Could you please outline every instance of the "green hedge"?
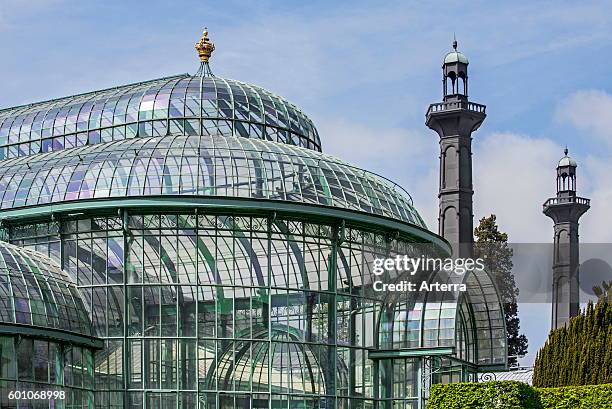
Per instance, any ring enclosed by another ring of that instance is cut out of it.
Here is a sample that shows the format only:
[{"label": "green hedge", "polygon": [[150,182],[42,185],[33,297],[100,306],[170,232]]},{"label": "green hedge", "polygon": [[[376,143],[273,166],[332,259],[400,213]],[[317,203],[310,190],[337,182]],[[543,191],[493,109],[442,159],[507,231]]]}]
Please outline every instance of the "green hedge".
[{"label": "green hedge", "polygon": [[540,409],[537,393],[528,385],[524,383],[513,381],[495,381],[497,382],[477,383],[459,383],[444,385],[437,384],[432,386],[430,393],[430,398],[427,403],[427,409],[487,409],[491,408],[500,409],[520,409],[518,408]]},{"label": "green hedge", "polygon": [[612,408],[612,384],[554,388],[534,388],[524,383],[513,381],[496,381],[498,382],[475,383],[462,383],[432,386],[430,397],[427,404],[427,409],[599,409]]},{"label": "green hedge", "polygon": [[543,409],[577,409],[612,408],[612,384],[605,384],[603,385],[579,386],[575,386],[555,388],[535,388],[538,392]]}]

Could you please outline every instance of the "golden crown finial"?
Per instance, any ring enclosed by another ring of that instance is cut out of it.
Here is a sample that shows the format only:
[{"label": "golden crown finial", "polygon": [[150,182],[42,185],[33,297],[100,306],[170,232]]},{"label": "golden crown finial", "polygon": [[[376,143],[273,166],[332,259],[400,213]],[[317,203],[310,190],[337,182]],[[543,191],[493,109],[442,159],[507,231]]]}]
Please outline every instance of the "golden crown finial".
[{"label": "golden crown finial", "polygon": [[210,59],[211,55],[215,48],[214,43],[212,43],[208,37],[208,32],[207,28],[205,28],[201,38],[195,45],[195,49],[197,50],[200,61],[204,63],[208,63],[209,59]]}]

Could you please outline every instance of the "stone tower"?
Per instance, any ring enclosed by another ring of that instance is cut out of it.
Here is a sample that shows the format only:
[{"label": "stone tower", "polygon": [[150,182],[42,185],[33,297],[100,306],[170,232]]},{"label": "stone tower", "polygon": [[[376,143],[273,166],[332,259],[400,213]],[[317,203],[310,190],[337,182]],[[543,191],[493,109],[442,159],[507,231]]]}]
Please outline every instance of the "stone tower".
[{"label": "stone tower", "polygon": [[566,147],[565,155],[559,162],[557,168],[557,196],[547,200],[543,206],[543,212],[554,221],[553,279],[552,298],[552,329],[563,326],[568,322],[570,317],[576,316],[579,311],[579,238],[578,230],[579,226],[579,218],[590,208],[590,200],[576,196],[576,172],[577,164],[575,160],[568,156],[568,151]]},{"label": "stone tower", "polygon": [[445,56],[442,67],[443,73],[443,102],[431,104],[426,115],[426,125],[438,133],[440,150],[439,211],[439,234],[451,243],[454,255],[458,257],[471,257],[473,249],[473,211],[472,156],[471,145],[473,132],[477,130],[485,118],[486,106],[468,101],[468,58],[457,50],[457,40],[453,44],[453,50]]}]

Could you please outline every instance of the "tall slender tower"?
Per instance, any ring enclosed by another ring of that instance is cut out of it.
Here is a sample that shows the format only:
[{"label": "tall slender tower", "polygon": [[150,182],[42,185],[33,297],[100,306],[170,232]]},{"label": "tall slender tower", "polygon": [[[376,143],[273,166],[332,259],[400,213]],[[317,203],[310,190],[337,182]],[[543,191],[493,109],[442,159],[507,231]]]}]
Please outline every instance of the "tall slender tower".
[{"label": "tall slender tower", "polygon": [[559,162],[557,168],[557,196],[547,200],[543,206],[543,212],[554,221],[553,279],[552,298],[552,329],[558,328],[566,324],[570,317],[577,316],[579,309],[579,219],[590,207],[590,200],[576,196],[576,172],[577,164],[575,160],[568,156],[567,147],[564,151],[565,155]]},{"label": "tall slender tower", "polygon": [[485,106],[468,101],[468,58],[457,50],[457,40],[453,44],[453,50],[445,56],[442,67],[443,73],[443,102],[430,105],[426,115],[426,125],[438,133],[440,150],[439,211],[439,234],[448,240],[453,247],[454,255],[460,257],[471,257],[473,249],[473,216],[472,153],[471,149],[472,133],[477,130],[485,118]]}]

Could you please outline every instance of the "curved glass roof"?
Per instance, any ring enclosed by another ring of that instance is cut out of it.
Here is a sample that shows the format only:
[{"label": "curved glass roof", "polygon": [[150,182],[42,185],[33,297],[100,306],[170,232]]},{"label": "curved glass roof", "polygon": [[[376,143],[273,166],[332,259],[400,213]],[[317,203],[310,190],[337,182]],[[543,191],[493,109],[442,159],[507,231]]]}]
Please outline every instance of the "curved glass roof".
[{"label": "curved glass roof", "polygon": [[6,160],[0,170],[0,196],[2,209],[14,208],[82,199],[98,198],[184,195],[189,196],[232,197],[286,201],[331,206],[385,216],[426,228],[425,224],[413,206],[411,197],[398,186],[372,173],[353,167],[337,158],[314,151],[284,144],[252,139],[215,136],[170,136],[161,138],[138,138]]},{"label": "curved glass roof", "polygon": [[[425,291],[415,294],[410,292],[402,293],[390,293],[386,302],[391,306],[389,311],[383,312],[383,318],[380,323],[380,346],[388,349],[405,348],[413,348],[456,347],[456,357],[480,365],[503,365],[506,361],[506,337],[503,308],[494,283],[490,275],[484,270],[474,270],[463,275],[448,273],[442,270],[423,278],[430,283],[465,284],[467,291],[459,292]],[[401,276],[398,281],[406,278]]]},{"label": "curved glass roof", "polygon": [[215,77],[183,74],[109,89],[0,110],[0,159],[54,151],[80,146],[136,137],[175,135],[211,135],[238,136],[280,142],[321,151],[321,142],[315,126],[309,118],[295,106],[284,99],[262,88],[234,80]]},{"label": "curved glass roof", "polygon": [[92,336],[91,327],[86,308],[79,291],[68,275],[54,261],[35,251],[15,246],[5,242],[0,242],[0,323],[18,324],[64,330],[82,335]]},{"label": "curved glass roof", "polygon": [[[254,392],[266,392],[271,389],[273,393],[292,393],[322,395],[327,393],[325,374],[329,372],[329,361],[320,359],[324,355],[319,351],[320,347],[303,343],[304,335],[297,329],[289,326],[273,325],[272,330],[253,328],[253,337],[266,341],[238,341],[222,352],[215,365],[210,366],[215,369],[207,374],[209,385],[214,385],[215,379],[220,390],[230,390],[233,383],[238,390],[249,390],[251,385]],[[346,365],[340,357],[337,363],[336,373],[340,382],[341,377],[346,382],[347,374]],[[269,345],[268,337],[272,343]]]}]

